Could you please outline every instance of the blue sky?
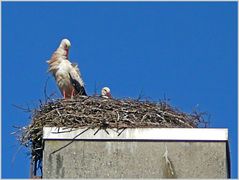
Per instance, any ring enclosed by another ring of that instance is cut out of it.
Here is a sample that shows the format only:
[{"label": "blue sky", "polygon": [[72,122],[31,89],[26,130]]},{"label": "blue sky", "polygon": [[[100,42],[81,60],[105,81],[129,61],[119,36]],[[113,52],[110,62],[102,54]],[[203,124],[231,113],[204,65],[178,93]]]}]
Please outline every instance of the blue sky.
[{"label": "blue sky", "polygon": [[2,2],[2,9],[2,178],[29,178],[29,159],[24,148],[18,152],[13,163],[12,160],[19,146],[14,136],[9,134],[14,131],[13,125],[28,125],[30,115],[14,108],[12,104],[35,107],[39,104],[39,99],[44,99],[44,87],[47,77],[51,77],[47,87],[48,93],[57,92],[56,98],[61,96],[52,77],[47,72],[47,66],[46,62],[57,47],[62,38],[70,39],[72,46],[70,50],[70,60],[79,64],[86,86],[87,94],[93,94],[95,87],[99,91],[104,86],[109,86],[114,97],[121,98],[126,97],[137,98],[141,91],[145,97],[155,100],[163,99],[166,95],[170,100],[171,104],[186,112],[191,112],[196,106],[199,110],[208,112],[211,116],[210,127],[219,128],[229,128],[229,140],[231,152],[232,168],[232,177],[237,178],[237,43],[237,2],[119,2],[58,2]]}]

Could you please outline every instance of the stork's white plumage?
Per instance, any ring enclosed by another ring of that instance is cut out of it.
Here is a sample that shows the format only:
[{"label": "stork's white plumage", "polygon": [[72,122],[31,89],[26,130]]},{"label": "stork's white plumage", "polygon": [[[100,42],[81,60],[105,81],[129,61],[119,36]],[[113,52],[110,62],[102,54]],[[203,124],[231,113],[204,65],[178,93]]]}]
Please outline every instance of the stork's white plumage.
[{"label": "stork's white plumage", "polygon": [[104,87],[103,89],[102,87],[101,93],[101,97],[106,98],[112,98],[110,91],[110,88],[106,87]]},{"label": "stork's white plumage", "polygon": [[51,58],[47,63],[49,64],[49,72],[51,72],[52,73],[61,92],[65,99],[66,98],[71,98],[75,95],[79,93],[81,95],[87,95],[85,91],[84,84],[83,80],[82,80],[80,71],[77,65],[70,62],[68,57],[69,51],[69,49],[71,45],[70,41],[67,39],[63,39],[60,44],[56,51],[53,54]]}]

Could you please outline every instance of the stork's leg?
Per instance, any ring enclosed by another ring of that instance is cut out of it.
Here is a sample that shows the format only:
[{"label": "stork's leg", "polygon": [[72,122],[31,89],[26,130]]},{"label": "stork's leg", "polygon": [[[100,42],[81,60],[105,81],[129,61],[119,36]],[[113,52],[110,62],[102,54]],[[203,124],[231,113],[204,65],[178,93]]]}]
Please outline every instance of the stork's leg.
[{"label": "stork's leg", "polygon": [[74,88],[71,92],[71,100],[73,98],[74,94]]},{"label": "stork's leg", "polygon": [[63,91],[63,96],[65,100],[66,98],[66,94],[64,89]]}]

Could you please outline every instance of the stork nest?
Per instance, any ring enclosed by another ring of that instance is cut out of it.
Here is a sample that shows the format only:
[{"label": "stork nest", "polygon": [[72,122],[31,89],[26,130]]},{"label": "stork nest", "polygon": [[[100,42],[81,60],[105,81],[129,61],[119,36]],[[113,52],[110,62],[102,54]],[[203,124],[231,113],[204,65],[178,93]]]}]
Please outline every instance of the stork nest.
[{"label": "stork nest", "polygon": [[190,114],[182,112],[165,102],[154,102],[126,99],[119,100],[117,99],[109,99],[98,97],[77,96],[73,99],[64,100],[64,99],[53,100],[42,105],[37,109],[34,110],[32,114],[32,122],[28,126],[21,128],[18,134],[18,139],[22,145],[30,147],[32,157],[34,161],[40,161],[42,157],[43,145],[42,137],[43,135],[43,127],[55,127],[78,128],[93,128],[91,129],[112,128],[122,129],[129,128],[195,128],[200,126],[201,124],[206,126],[206,122],[204,119],[204,113],[194,112]]}]

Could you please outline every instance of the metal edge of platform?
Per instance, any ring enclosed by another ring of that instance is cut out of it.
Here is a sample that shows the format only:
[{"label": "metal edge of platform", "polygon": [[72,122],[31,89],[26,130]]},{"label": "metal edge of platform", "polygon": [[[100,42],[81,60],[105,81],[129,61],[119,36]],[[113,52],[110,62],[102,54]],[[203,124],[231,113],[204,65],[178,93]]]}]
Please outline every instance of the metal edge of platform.
[{"label": "metal edge of platform", "polygon": [[102,129],[98,131],[98,129],[91,129],[83,128],[71,129],[52,127],[43,127],[43,139],[46,140],[105,140],[135,140],[156,141],[154,140],[163,141],[221,141],[228,141],[228,129],[224,128],[128,128],[124,130],[117,131],[116,129],[106,129],[106,131]]}]

